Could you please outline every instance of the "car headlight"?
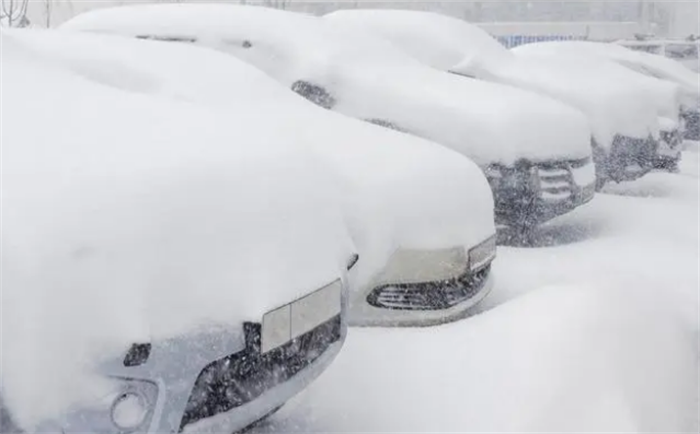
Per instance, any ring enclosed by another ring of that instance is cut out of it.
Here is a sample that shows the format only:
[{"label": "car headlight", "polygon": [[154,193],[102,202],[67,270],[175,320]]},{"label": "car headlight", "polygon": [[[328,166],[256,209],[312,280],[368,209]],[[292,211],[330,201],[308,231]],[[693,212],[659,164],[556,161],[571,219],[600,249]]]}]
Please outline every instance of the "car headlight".
[{"label": "car headlight", "polygon": [[147,399],[142,395],[135,391],[130,391],[120,394],[114,401],[111,410],[111,419],[115,426],[122,432],[130,432],[139,428],[145,421],[149,412],[149,407]]},{"label": "car headlight", "polygon": [[485,267],[496,257],[496,236],[495,234],[469,250],[468,255],[470,272],[473,272]]}]

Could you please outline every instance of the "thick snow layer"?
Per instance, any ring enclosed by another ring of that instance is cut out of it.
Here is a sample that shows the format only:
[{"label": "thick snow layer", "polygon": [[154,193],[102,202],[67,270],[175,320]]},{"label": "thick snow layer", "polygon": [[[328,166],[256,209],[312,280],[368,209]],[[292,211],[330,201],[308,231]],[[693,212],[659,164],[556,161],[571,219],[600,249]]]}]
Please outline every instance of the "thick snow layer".
[{"label": "thick snow layer", "polygon": [[62,26],[67,29],[117,33],[127,35],[195,39],[196,43],[232,54],[258,67],[288,87],[300,79],[324,87],[335,100],[334,110],[356,118],[389,121],[405,131],[440,143],[468,156],[478,164],[501,163],[509,166],[522,157],[537,161],[586,157],[590,152],[590,130],[582,114],[553,100],[511,88],[457,77],[422,65],[394,48],[391,44],[364,32],[357,32],[312,16],[252,6],[179,4],[124,7],[94,11],[78,16]]},{"label": "thick snow layer", "polygon": [[[570,104],[587,114],[596,140],[602,146],[610,146],[616,133],[644,139],[651,134],[657,136],[659,130],[657,119],[659,112],[658,104],[647,88],[635,83],[634,74],[617,65],[602,65],[568,59],[526,56],[516,52],[509,52],[481,28],[458,19],[437,14],[417,11],[369,10],[338,11],[323,18],[336,26],[349,27],[366,32],[372,32],[385,38],[423,63],[432,67],[540,93]],[[672,113],[666,113],[667,100],[676,96],[663,94],[664,116],[673,118]]]},{"label": "thick snow layer", "polygon": [[573,54],[594,56],[609,59],[636,71],[655,77],[675,83],[681,87],[686,101],[691,100],[685,103],[692,107],[700,96],[700,74],[687,68],[681,63],[663,56],[629,49],[618,44],[603,43],[584,41],[554,41],[525,45],[517,49],[522,52],[549,54]]},{"label": "thick snow layer", "polygon": [[[37,49],[62,60],[68,67],[98,77],[108,76],[115,65],[122,72],[121,77],[141,75],[151,82],[162,84],[157,93],[161,96],[179,98],[236,113],[259,113],[278,135],[294,143],[302,143],[327,163],[337,176],[349,227],[361,258],[354,276],[358,288],[385,266],[390,255],[399,247],[409,249],[442,249],[457,246],[472,247],[495,233],[493,218],[493,201],[490,189],[481,171],[469,160],[445,148],[421,139],[348,118],[320,108],[281,86],[260,71],[230,56],[207,50],[171,43],[133,40],[115,36],[56,31],[25,34],[23,40]],[[132,80],[125,80],[127,88]]]},{"label": "thick snow layer", "polygon": [[526,248],[509,241],[505,232],[501,240],[511,245],[500,247],[494,266],[500,278],[481,315],[447,326],[416,330],[354,329],[336,363],[313,386],[256,432],[699,432],[698,393],[699,280],[698,185],[699,158],[696,145],[691,152],[684,152],[680,174],[654,173],[634,182],[610,185],[588,205],[540,228]]},{"label": "thick snow layer", "polygon": [[239,330],[242,321],[259,321],[264,313],[339,278],[353,250],[337,199],[339,191],[314,156],[295,146],[297,140],[274,131],[267,119],[253,112],[222,113],[206,107],[119,90],[78,75],[32,50],[22,39],[30,30],[2,34],[2,358],[2,396],[19,424],[30,428],[41,419],[57,417],[73,404],[92,404],[112,388],[93,371],[100,361],[122,357],[133,342],[152,342],[199,331],[204,327],[225,327]]},{"label": "thick snow layer", "polygon": [[469,58],[488,58],[490,62],[507,62],[514,56],[511,52],[484,30],[476,26],[467,25],[461,20],[437,13],[411,10],[348,9],[335,11],[323,16],[323,19],[340,26],[353,26],[364,29],[369,33],[377,33],[391,42],[403,51],[421,62],[441,70],[446,71]]}]

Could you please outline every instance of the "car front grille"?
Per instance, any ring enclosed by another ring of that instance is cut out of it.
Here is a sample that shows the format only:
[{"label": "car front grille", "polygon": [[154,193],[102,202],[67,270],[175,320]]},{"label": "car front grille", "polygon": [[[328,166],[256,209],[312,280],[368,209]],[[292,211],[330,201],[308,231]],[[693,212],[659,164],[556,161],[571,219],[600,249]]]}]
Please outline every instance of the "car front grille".
[{"label": "car front grille", "polygon": [[196,380],[180,425],[180,432],[186,426],[202,419],[226,412],[254,400],[266,391],[288,380],[318,359],[333,343],[342,338],[341,316],[337,316],[312,330],[265,354],[260,354],[260,324],[246,323],[244,327],[246,338],[246,349],[213,362],[205,367]]},{"label": "car front grille", "polygon": [[657,152],[658,143],[650,137],[646,139],[640,139],[621,136],[616,136],[612,146],[606,159],[596,164],[601,164],[607,177],[617,182],[636,179],[652,169],[655,156]]},{"label": "car front grille", "polygon": [[467,272],[457,278],[443,281],[412,284],[398,284],[386,285],[375,289],[367,296],[367,302],[374,307],[396,310],[422,310],[427,311],[448,309],[468,300],[478,293],[484,286],[490,271],[490,265],[472,274]]},{"label": "car front grille", "polygon": [[538,174],[540,186],[539,198],[546,201],[557,201],[568,200],[580,192],[582,188],[588,187],[588,185],[578,185],[574,175],[574,171],[579,171],[587,165],[591,163],[589,158],[578,160],[574,160],[545,164],[537,164]]}]

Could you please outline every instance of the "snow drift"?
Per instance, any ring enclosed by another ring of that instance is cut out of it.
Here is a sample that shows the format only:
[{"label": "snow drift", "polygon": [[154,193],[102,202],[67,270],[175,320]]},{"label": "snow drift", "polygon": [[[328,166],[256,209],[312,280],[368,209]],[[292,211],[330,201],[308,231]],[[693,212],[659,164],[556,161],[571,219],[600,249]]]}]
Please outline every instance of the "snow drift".
[{"label": "snow drift", "polygon": [[256,113],[220,113],[208,107],[156,98],[142,93],[126,92],[77,75],[63,65],[45,58],[23,41],[26,30],[2,34],[2,196],[3,213],[2,238],[2,396],[19,424],[29,429],[42,419],[58,417],[72,405],[89,405],[111,390],[111,385],[93,371],[104,360],[122,357],[132,343],[163,340],[208,327],[240,328],[243,320],[259,321],[264,313],[339,278],[352,249],[337,198],[339,192],[313,155],[294,145],[295,141],[270,129],[268,120]]},{"label": "snow drift", "polygon": [[266,431],[343,432],[690,432],[695,422],[689,416],[697,413],[697,336],[680,321],[674,305],[657,296],[659,288],[653,288],[638,280],[601,280],[584,283],[543,287],[468,321],[424,330],[357,330],[349,337],[344,351],[324,377],[284,413]]}]

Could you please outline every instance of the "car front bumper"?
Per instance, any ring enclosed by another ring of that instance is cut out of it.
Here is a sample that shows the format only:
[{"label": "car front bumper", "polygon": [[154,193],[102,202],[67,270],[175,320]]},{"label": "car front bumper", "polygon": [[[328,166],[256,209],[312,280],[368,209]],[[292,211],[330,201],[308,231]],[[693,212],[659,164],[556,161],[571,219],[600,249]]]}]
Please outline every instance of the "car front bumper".
[{"label": "car front bumper", "polygon": [[593,145],[593,154],[597,172],[599,177],[607,181],[623,182],[624,181],[632,181],[640,178],[653,169],[659,143],[651,137],[644,139],[635,138],[617,135],[614,139],[611,148],[606,150],[602,148],[594,142]]},{"label": "car front bumper", "polygon": [[345,330],[343,330],[343,338],[333,344],[320,356],[313,362],[288,380],[267,390],[256,399],[233,409],[185,426],[181,431],[187,433],[210,433],[214,434],[224,432],[229,433],[239,431],[264,417],[274,410],[278,408],[310,384],[330,365],[341,349],[345,335]]},{"label": "car front bumper", "polygon": [[[230,333],[205,333],[164,342],[154,348],[148,361],[140,366],[126,367],[120,362],[112,362],[103,368],[120,386],[120,392],[105,397],[89,408],[77,408],[58,420],[46,421],[32,431],[47,433],[98,433],[107,434],[201,432],[235,432],[243,429],[272,412],[304,388],[324,371],[340,351],[347,332],[346,315],[341,314],[285,345],[264,354],[260,354],[259,324],[246,323],[244,339],[232,329]],[[110,411],[110,403],[114,402],[114,397],[126,393],[136,394],[143,398],[143,407],[148,409],[148,414],[139,428],[128,430],[115,427]],[[204,404],[193,407],[208,413],[202,418],[202,411],[196,411],[196,418],[188,417],[192,412],[190,404],[197,390],[198,382],[212,365],[217,365],[217,371],[205,385],[207,396]],[[331,329],[334,337],[317,346],[319,331],[326,332]],[[233,385],[240,394],[231,399],[227,393]],[[233,379],[244,378],[242,389]],[[240,362],[235,369],[228,364],[232,360]],[[266,354],[275,360],[260,361]],[[284,369],[292,372],[285,376]]]},{"label": "car front bumper", "polygon": [[516,227],[533,227],[566,213],[592,200],[595,194],[596,171],[593,162],[589,158],[584,160],[560,161],[544,164],[533,163],[529,167],[530,178],[529,182],[522,181],[512,185],[500,178],[489,177],[489,181],[494,192],[496,223]]},{"label": "car front bumper", "polygon": [[666,170],[666,171],[675,172],[678,166],[678,162],[680,161],[683,142],[683,132],[679,129],[675,129],[671,131],[662,131],[655,154],[653,164],[655,169]]},{"label": "car front bumper", "polygon": [[700,108],[696,108],[698,109],[683,111],[682,116],[685,124],[684,139],[687,140],[700,141]]},{"label": "car front bumper", "polygon": [[[470,272],[468,253],[463,247],[450,249],[415,251],[399,250],[394,254],[385,268],[367,285],[360,291],[351,296],[349,322],[351,326],[396,327],[416,327],[437,325],[461,319],[492,290],[494,282],[490,265],[492,257],[476,270]],[[495,252],[495,237],[493,239]]]}]

